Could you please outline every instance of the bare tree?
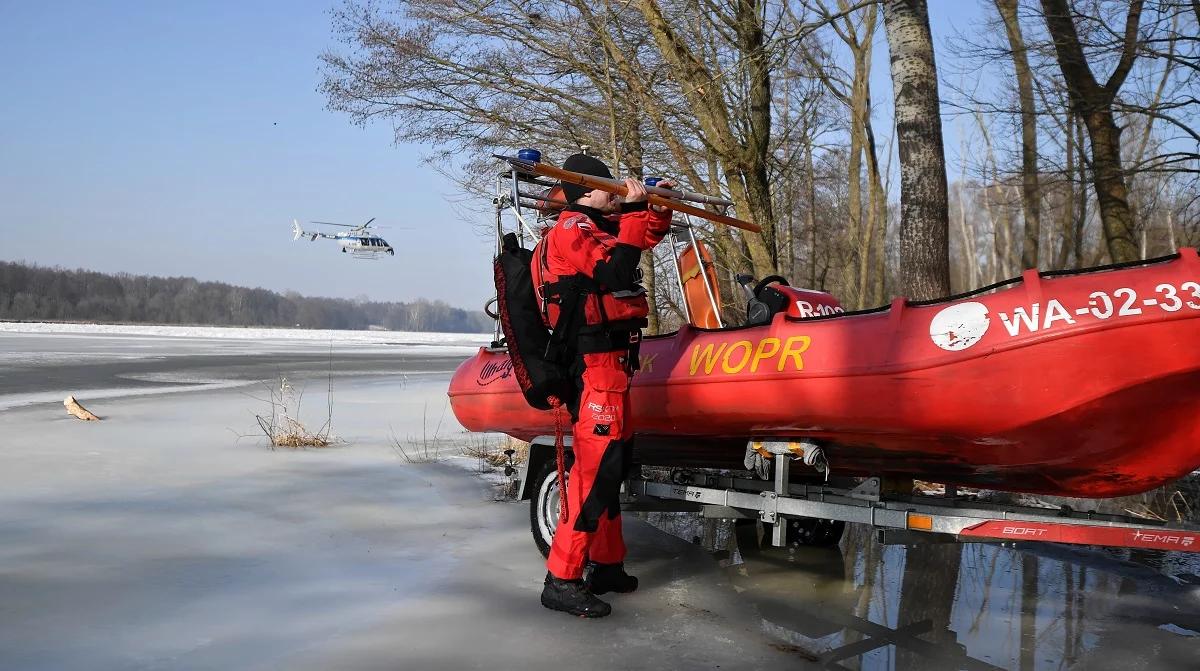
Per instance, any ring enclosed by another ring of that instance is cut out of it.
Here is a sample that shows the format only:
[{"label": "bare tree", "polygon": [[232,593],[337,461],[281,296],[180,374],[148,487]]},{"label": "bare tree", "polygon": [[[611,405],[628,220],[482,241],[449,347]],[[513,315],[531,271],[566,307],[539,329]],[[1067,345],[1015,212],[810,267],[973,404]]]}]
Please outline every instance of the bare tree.
[{"label": "bare tree", "polygon": [[1068,0],[1041,0],[1047,26],[1053,41],[1059,64],[1070,98],[1072,108],[1083,120],[1089,133],[1093,178],[1105,240],[1113,262],[1136,260],[1139,255],[1133,232],[1134,226],[1128,200],[1128,191],[1122,166],[1121,149],[1121,129],[1116,123],[1113,110],[1113,102],[1132,68],[1137,55],[1138,31],[1144,0],[1131,0],[1120,44],[1120,57],[1113,71],[1103,85],[1097,81],[1086,59]]},{"label": "bare tree", "polygon": [[[852,12],[847,0],[838,0],[838,11],[834,12],[821,0],[808,0],[804,5],[816,14],[819,23],[829,26],[850,53],[853,64],[849,74],[844,74],[824,62],[813,48],[804,49],[814,74],[837,100],[846,106],[848,114],[849,148],[848,174],[849,202],[848,219],[855,261],[845,267],[845,285],[850,291],[849,302],[858,308],[882,300],[882,282],[878,282],[882,264],[872,262],[882,255],[882,243],[886,228],[887,196],[883,187],[875,136],[871,116],[870,74],[872,57],[872,40],[878,24],[878,5],[872,4],[857,12]],[[864,156],[866,161],[868,203],[864,209],[862,202],[863,166]]]},{"label": "bare tree", "polygon": [[1040,217],[1040,199],[1036,110],[1034,105],[1033,80],[1026,46],[1017,13],[1018,0],[995,0],[996,7],[1003,21],[1014,64],[1021,118],[1022,176],[1022,197],[1024,220],[1024,237],[1021,260],[1024,268],[1037,268],[1039,263]]},{"label": "bare tree", "polygon": [[739,57],[733,67],[743,75],[745,95],[739,100],[731,99],[723,82],[731,73],[712,71],[711,62],[694,45],[703,48],[703,41],[689,41],[680,28],[689,22],[673,22],[655,0],[640,0],[639,7],[660,52],[681,85],[701,130],[703,142],[720,163],[733,201],[763,230],[762,234],[749,233],[742,236],[748,250],[754,272],[761,276],[775,273],[775,260],[768,245],[773,242],[774,220],[768,171],[771,136],[771,70],[766,47],[765,22],[765,3],[754,0],[737,0],[729,5],[706,3],[704,14],[714,19],[707,26],[712,37],[735,47]]}]

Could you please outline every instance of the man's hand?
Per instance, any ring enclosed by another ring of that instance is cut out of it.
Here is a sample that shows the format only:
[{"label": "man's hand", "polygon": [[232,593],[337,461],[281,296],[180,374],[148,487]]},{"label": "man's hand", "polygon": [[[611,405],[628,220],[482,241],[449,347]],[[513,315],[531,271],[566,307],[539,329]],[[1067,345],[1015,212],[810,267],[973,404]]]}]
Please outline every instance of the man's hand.
[{"label": "man's hand", "polygon": [[[660,180],[656,185],[656,186],[667,189],[672,189],[676,184],[670,180]],[[657,212],[661,212],[671,209],[665,206],[651,205],[650,207]]]},{"label": "man's hand", "polygon": [[632,203],[647,201],[647,192],[643,184],[638,180],[628,177],[623,181],[627,191],[624,199],[626,203]]}]

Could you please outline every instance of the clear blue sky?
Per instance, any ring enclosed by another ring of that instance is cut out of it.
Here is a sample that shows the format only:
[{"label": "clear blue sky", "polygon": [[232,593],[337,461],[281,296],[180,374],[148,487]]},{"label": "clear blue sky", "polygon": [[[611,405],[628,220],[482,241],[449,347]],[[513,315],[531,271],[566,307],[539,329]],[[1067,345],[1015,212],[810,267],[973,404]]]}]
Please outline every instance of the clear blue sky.
[{"label": "clear blue sky", "polygon": [[[176,275],[320,295],[395,300],[436,298],[464,307],[478,307],[491,293],[490,242],[475,232],[489,218],[484,210],[466,220],[447,201],[458,196],[453,185],[421,164],[422,148],[393,145],[390,126],[353,127],[345,116],[324,110],[317,55],[334,46],[328,13],[332,2],[17,2],[0,3],[0,92],[0,259],[144,274]],[[395,259],[354,261],[329,242],[291,242],[291,218],[357,223],[374,215],[380,224],[412,229],[380,231],[398,249]],[[889,136],[890,103],[886,43],[881,32],[876,38],[874,95],[881,143]],[[939,48],[951,22],[961,24],[981,11],[976,1],[933,0],[930,7]],[[947,145],[955,143],[948,126]]]},{"label": "clear blue sky", "polygon": [[[196,277],[308,294],[381,299],[438,298],[463,307],[478,307],[491,292],[490,242],[473,234],[473,223],[456,216],[445,199],[455,195],[454,186],[419,163],[420,148],[394,146],[390,126],[353,127],[345,116],[326,111],[318,85],[318,54],[333,45],[326,2],[185,3],[179,2],[57,2],[0,4],[0,91],[0,259],[112,271]],[[376,261],[354,261],[329,242],[291,242],[291,218],[360,222],[374,215],[380,224],[412,229],[380,231],[397,249],[397,256]]]}]

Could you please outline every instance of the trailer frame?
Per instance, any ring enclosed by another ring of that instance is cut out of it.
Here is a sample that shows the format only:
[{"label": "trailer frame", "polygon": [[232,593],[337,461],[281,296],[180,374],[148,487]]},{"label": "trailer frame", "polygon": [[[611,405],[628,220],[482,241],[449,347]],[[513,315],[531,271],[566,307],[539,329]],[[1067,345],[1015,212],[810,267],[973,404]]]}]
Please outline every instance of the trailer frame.
[{"label": "trailer frame", "polygon": [[[699,512],[710,518],[756,519],[770,526],[770,543],[777,547],[786,545],[786,522],[791,519],[816,519],[868,525],[876,529],[880,542],[891,544],[912,544],[926,542],[1040,542],[1200,553],[1200,529],[1135,517],[1076,510],[1066,507],[1050,508],[989,502],[961,494],[953,487],[946,487],[946,495],[908,495],[889,492],[880,477],[865,478],[858,486],[847,487],[791,482],[792,466],[797,463],[790,454],[775,455],[771,481],[688,468],[671,469],[668,483],[634,476],[623,484],[622,510]],[[554,436],[541,436],[531,442],[528,461],[520,467],[517,499],[531,499],[535,492],[529,476],[541,472],[548,460],[553,460]]]}]

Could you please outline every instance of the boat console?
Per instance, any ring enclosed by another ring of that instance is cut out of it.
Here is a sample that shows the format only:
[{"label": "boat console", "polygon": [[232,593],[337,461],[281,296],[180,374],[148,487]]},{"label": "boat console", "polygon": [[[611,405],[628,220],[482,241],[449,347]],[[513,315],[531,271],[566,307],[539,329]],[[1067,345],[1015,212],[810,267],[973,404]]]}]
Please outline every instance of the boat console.
[{"label": "boat console", "polygon": [[784,277],[777,275],[771,275],[755,283],[753,277],[746,275],[738,275],[737,280],[747,295],[747,325],[768,324],[777,313],[784,312],[792,319],[800,319],[841,314],[844,310],[839,301],[831,294],[821,291],[790,286]]}]

